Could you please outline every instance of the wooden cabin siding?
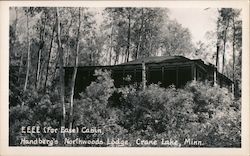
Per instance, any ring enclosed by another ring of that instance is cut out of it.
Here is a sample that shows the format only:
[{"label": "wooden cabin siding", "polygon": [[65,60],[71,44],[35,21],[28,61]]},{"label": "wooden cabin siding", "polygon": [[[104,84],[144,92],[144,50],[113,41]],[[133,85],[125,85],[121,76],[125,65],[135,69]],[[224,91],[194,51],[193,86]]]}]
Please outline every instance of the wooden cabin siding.
[{"label": "wooden cabin siding", "polygon": [[[157,61],[157,57],[153,57],[154,62],[149,59],[145,59],[150,63],[145,62],[146,70],[146,75],[147,85],[154,83],[160,83],[160,86],[164,87],[168,87],[170,85],[175,85],[177,88],[182,87],[188,82],[194,80],[204,81],[207,80],[213,82],[214,80],[214,67],[210,65],[206,65],[202,60],[192,60],[182,57],[174,57],[171,59],[166,58],[165,60],[159,57]],[[105,69],[111,71],[111,76],[114,80],[115,86],[118,87],[135,83],[140,83],[142,80],[142,65],[139,63],[143,60],[139,60],[137,61],[133,61],[123,64],[111,66],[92,66],[78,67],[78,70],[76,79],[75,90],[76,94],[78,94],[84,90],[89,84],[97,78],[93,76],[95,69]],[[217,82],[220,86],[231,88],[232,81],[225,76],[219,73],[217,78]],[[69,85],[73,71],[73,67],[65,67],[65,85]],[[130,81],[126,80],[129,75]]]}]

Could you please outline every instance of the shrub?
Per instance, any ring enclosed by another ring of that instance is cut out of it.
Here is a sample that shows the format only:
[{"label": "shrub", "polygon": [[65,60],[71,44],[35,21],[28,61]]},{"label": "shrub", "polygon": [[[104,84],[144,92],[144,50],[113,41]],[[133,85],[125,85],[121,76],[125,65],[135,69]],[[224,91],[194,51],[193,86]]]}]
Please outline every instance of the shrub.
[{"label": "shrub", "polygon": [[[218,86],[211,86],[207,81],[206,83],[195,81],[189,83],[183,88],[176,89],[173,85],[166,89],[154,84],[147,86],[143,91],[141,85],[130,85],[119,88],[115,88],[114,83],[110,76],[110,72],[107,71],[95,70],[96,81],[92,82],[81,95],[81,99],[74,99],[74,118],[73,127],[82,126],[90,128],[93,127],[101,128],[105,134],[94,134],[90,135],[83,134],[69,135],[72,139],[79,137],[82,139],[100,139],[105,141],[108,138],[129,140],[130,144],[127,146],[139,146],[134,142],[137,138],[149,140],[154,140],[169,139],[176,140],[183,146],[188,147],[195,146],[191,144],[184,144],[185,139],[190,138],[190,139],[202,141],[204,147],[241,147],[241,101],[234,99],[233,95],[226,89]],[[41,134],[31,135],[19,133],[21,126],[37,125],[44,126],[60,127],[61,113],[61,106],[57,90],[56,91],[44,94],[39,94],[35,91],[28,91],[19,95],[22,98],[17,105],[10,105],[10,145],[19,145],[21,137],[30,138],[40,137],[49,138],[56,138],[58,134]],[[15,99],[14,94],[11,94],[11,98]],[[179,145],[170,145],[172,146],[179,147]],[[23,101],[25,106],[21,106]],[[86,145],[89,146],[97,146],[95,145]],[[155,146],[161,146],[160,144]],[[112,146],[118,145],[108,145]]]},{"label": "shrub", "polygon": [[[144,91],[140,90],[135,90],[131,87],[127,87],[120,89],[122,102],[121,110],[125,113],[119,115],[120,121],[118,123],[128,130],[132,140],[139,137],[148,139],[167,138],[171,138],[183,143],[186,138],[191,138],[195,140],[200,140],[203,142],[203,146],[210,147],[236,147],[240,146],[240,110],[233,107],[235,102],[231,93],[226,88],[212,87],[209,83],[195,82],[191,82],[183,89],[176,89],[172,87],[165,89],[155,85],[148,86]],[[191,145],[181,145],[184,146],[193,146]]]},{"label": "shrub", "polygon": [[75,118],[75,126],[84,126],[89,128],[96,127],[100,128],[104,131],[104,135],[100,134],[87,135],[81,134],[77,135],[82,138],[89,139],[105,139],[109,137],[116,138],[120,138],[126,137],[126,130],[122,127],[117,124],[118,117],[117,116],[117,109],[108,106],[109,100],[115,90],[113,81],[110,76],[110,72],[98,70],[94,72],[97,77],[96,81],[91,83],[86,89],[84,93],[81,94],[81,100],[76,101]]},{"label": "shrub", "polygon": [[23,99],[24,103],[19,103],[15,106],[11,106],[9,110],[9,123],[10,121],[9,134],[10,140],[9,144],[12,145],[20,145],[21,138],[32,139],[39,138],[37,137],[50,139],[53,138],[57,138],[56,134],[44,133],[35,134],[21,133],[21,127],[24,126],[24,127],[31,126],[35,126],[46,127],[44,126],[58,127],[60,126],[61,112],[60,113],[61,108],[60,104],[55,101],[50,100],[56,97],[50,98],[55,94],[51,95],[47,94],[43,95],[41,94],[37,94],[35,91],[31,92],[28,91],[24,93]]}]

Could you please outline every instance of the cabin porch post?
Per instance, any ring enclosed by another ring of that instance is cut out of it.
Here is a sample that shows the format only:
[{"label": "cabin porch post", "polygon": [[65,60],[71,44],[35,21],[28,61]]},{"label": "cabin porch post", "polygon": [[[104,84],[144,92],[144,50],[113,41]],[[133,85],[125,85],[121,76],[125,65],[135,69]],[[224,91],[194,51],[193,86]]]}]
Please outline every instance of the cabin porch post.
[{"label": "cabin porch post", "polygon": [[192,75],[194,81],[198,80],[197,79],[197,74],[196,76],[197,71],[195,63],[193,63],[192,66],[192,73],[193,77]]},{"label": "cabin porch post", "polygon": [[145,63],[143,60],[142,65],[142,89],[145,90],[146,86],[146,70]]},{"label": "cabin porch post", "polygon": [[218,73],[217,72],[217,68],[215,66],[214,70],[213,74],[214,73],[213,79],[214,78],[213,82],[214,80],[214,86],[217,86],[217,77]]},{"label": "cabin porch post", "polygon": [[163,87],[164,85],[165,87],[164,80],[164,67],[163,65],[161,69],[161,73],[162,79],[161,77],[162,81],[161,83]]}]

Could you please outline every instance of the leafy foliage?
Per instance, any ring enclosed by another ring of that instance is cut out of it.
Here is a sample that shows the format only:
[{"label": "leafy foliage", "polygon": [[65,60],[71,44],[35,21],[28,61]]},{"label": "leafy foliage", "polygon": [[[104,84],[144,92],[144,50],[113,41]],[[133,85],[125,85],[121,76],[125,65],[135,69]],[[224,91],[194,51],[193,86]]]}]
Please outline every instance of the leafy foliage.
[{"label": "leafy foliage", "polygon": [[[225,30],[226,20],[230,22],[224,42],[228,44],[234,42],[235,54],[234,61],[228,60],[227,75],[232,77],[237,85],[236,91],[239,95],[234,99],[231,93],[225,88],[213,87],[208,83],[194,82],[187,84],[183,89],[177,89],[173,86],[166,88],[162,88],[157,85],[149,85],[144,91],[140,84],[115,88],[114,83],[108,71],[95,71],[96,81],[92,82],[81,95],[80,99],[74,99],[73,126],[100,127],[105,133],[92,135],[78,134],[66,136],[72,138],[80,137],[84,139],[105,139],[109,138],[130,140],[129,146],[139,146],[133,141],[137,138],[152,140],[164,138],[177,140],[182,144],[186,137],[204,141],[202,146],[209,147],[241,147],[241,104],[240,99],[241,89],[242,22],[239,17],[241,11],[232,9],[220,9],[219,28],[213,35],[218,34],[218,39],[222,40]],[[35,7],[11,8],[11,15],[15,13],[15,19],[10,18],[10,60],[9,117],[10,125],[9,129],[10,145],[20,145],[21,138],[33,139],[39,137],[51,139],[53,138],[60,139],[64,137],[57,133],[23,134],[20,130],[22,126],[36,125],[41,127],[48,126],[59,128],[62,124],[62,116],[65,117],[66,125],[70,122],[68,113],[71,107],[67,100],[67,90],[62,89],[64,72],[58,72],[59,52],[61,57],[60,65],[72,66],[75,57],[73,53],[77,47],[76,40],[78,27],[77,8],[57,8],[58,15],[55,8]],[[164,55],[176,55],[201,56],[206,60],[213,61],[215,56],[206,55],[213,47],[200,42],[195,50],[191,40],[191,35],[188,29],[182,27],[177,21],[173,21],[168,18],[169,9],[163,8],[107,8],[103,10],[83,8],[79,36],[79,65],[112,65],[147,56]],[[104,20],[99,23],[95,21],[100,15]],[[65,99],[65,107],[60,100],[60,96]],[[66,114],[62,114],[62,109],[66,109]],[[60,75],[62,84],[58,83]],[[192,146],[183,143],[182,146]],[[27,57],[30,53],[30,61]],[[55,22],[55,17],[59,23]],[[59,47],[59,38],[61,42]],[[234,69],[230,70],[232,65]],[[126,81],[130,80],[129,76]]]},{"label": "leafy foliage", "polygon": [[[141,86],[134,85],[126,86],[122,88],[115,88],[113,81],[110,77],[110,72],[98,70],[93,74],[97,77],[96,81],[92,82],[81,95],[80,100],[75,100],[74,117],[74,122],[73,126],[98,127],[102,129],[104,134],[85,135],[80,133],[72,136],[73,138],[78,137],[89,139],[105,139],[109,138],[124,139],[128,139],[130,143],[128,146],[139,146],[133,141],[138,138],[151,140],[165,138],[170,138],[182,143],[181,146],[193,146],[183,144],[186,138],[191,138],[202,141],[204,147],[241,147],[241,132],[240,111],[241,113],[240,101],[235,101],[231,93],[226,88],[212,87],[210,83],[194,82],[189,83],[182,89],[177,89],[173,86],[166,88],[162,88],[155,84],[148,86],[143,91]],[[20,134],[20,126],[31,125],[50,126],[59,127],[61,114],[60,109],[61,105],[57,103],[55,96],[47,94],[43,96],[40,96],[34,92],[31,92],[27,101],[23,107],[20,104],[16,106],[10,107],[10,136],[12,145],[17,145],[21,137],[35,137],[35,135],[31,135]],[[52,138],[57,136],[49,134],[41,134],[45,137]],[[171,145],[175,147],[180,145]]]}]

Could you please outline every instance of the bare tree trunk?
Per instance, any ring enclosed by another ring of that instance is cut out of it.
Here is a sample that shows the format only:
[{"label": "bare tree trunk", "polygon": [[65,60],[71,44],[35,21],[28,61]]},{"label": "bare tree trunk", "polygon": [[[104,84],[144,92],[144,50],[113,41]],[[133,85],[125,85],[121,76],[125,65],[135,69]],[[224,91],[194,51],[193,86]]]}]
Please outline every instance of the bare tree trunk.
[{"label": "bare tree trunk", "polygon": [[120,53],[120,47],[116,47],[116,52],[114,53],[116,53],[114,65],[118,64]]},{"label": "bare tree trunk", "polygon": [[128,20],[129,24],[128,22],[128,30],[127,43],[126,56],[127,54],[126,58],[126,62],[130,61],[129,60],[130,50],[130,33],[131,21],[131,17],[130,12],[129,10]]},{"label": "bare tree trunk", "polygon": [[[96,59],[94,59],[94,64],[92,65],[96,66],[98,63],[98,59],[100,58]],[[95,58],[96,58],[98,53],[99,53],[99,49],[98,48],[96,49]]]},{"label": "bare tree trunk", "polygon": [[152,34],[150,30],[149,35],[149,48],[148,57],[153,55],[151,54],[153,54],[154,57],[156,55],[154,54],[152,52],[152,48],[153,50],[152,41]]},{"label": "bare tree trunk", "polygon": [[[20,82],[21,77],[21,73],[23,66],[23,52],[21,49],[21,57],[19,67],[18,77],[19,75],[18,81]],[[16,31],[18,24],[18,9],[19,8],[15,7],[16,14],[15,25],[15,36],[17,36],[17,32]],[[16,45],[16,39],[13,46],[14,48]]]},{"label": "bare tree trunk", "polygon": [[144,21],[144,12],[143,7],[141,11],[142,11],[141,15],[142,14],[141,20],[141,24],[140,29],[138,34],[139,36],[139,38],[136,50],[136,59],[140,58],[139,57],[140,47],[141,46],[142,34],[141,34],[143,29]]},{"label": "bare tree trunk", "polygon": [[[18,18],[18,9],[16,6],[15,9],[16,16],[13,24],[14,26],[13,31],[14,29],[14,34],[15,38],[13,42],[13,45],[9,47],[11,48],[13,48],[15,49],[15,56],[16,56],[18,52],[19,51],[14,48],[15,47],[16,47],[17,37],[17,32]],[[13,51],[12,49],[10,50]]]},{"label": "bare tree trunk", "polygon": [[[219,43],[219,39],[218,35],[217,33],[217,38],[216,49],[216,58],[215,62],[216,66],[215,64],[216,67],[214,71],[214,86],[218,85],[217,84],[217,80],[219,67],[219,47],[220,47]],[[217,32],[218,34],[218,27],[219,27],[217,24]]]},{"label": "bare tree trunk", "polygon": [[127,59],[126,55],[127,57],[126,53],[126,49],[123,48],[122,51],[123,49],[123,55],[124,53],[123,58],[123,63],[125,63]]},{"label": "bare tree trunk", "polygon": [[214,86],[218,85],[217,84],[217,76],[218,78],[217,74],[218,75],[219,61],[219,42],[217,38],[216,52],[216,69],[214,71]]},{"label": "bare tree trunk", "polygon": [[73,124],[73,113],[74,99],[74,95],[75,81],[77,73],[78,62],[79,46],[80,31],[81,23],[81,8],[79,8],[78,18],[79,22],[77,34],[76,43],[76,47],[75,62],[74,69],[72,77],[70,93],[70,111],[69,124],[69,128],[72,128]]},{"label": "bare tree trunk", "polygon": [[216,27],[217,31],[216,29],[217,34],[217,38],[216,49],[216,58],[215,63],[216,69],[214,71],[214,86],[218,85],[217,84],[217,76],[218,78],[217,74],[218,76],[219,64],[219,49],[220,45],[219,42],[220,44],[219,34],[218,30],[219,32],[219,24],[217,20],[217,27],[216,25],[217,29]]},{"label": "bare tree trunk", "polygon": [[[54,63],[55,63],[55,67],[53,73],[52,71],[53,75],[51,80],[53,81],[55,79],[58,65],[59,63],[59,57],[56,57]],[[59,55],[58,53],[57,55]]]},{"label": "bare tree trunk", "polygon": [[224,51],[223,49],[222,63],[222,74],[224,74],[225,59],[225,57],[226,46],[227,38],[227,30],[229,25],[229,21],[227,21],[226,30],[225,28],[224,36],[224,40],[223,44],[225,45],[223,45]]},{"label": "bare tree trunk", "polygon": [[233,73],[232,77],[233,79],[232,92],[234,96],[235,92],[234,94],[235,88],[235,30],[236,32],[235,24],[235,20],[233,16],[232,21],[233,19],[233,46],[232,44],[233,50],[233,63],[232,67],[233,69]]},{"label": "bare tree trunk", "polygon": [[21,51],[21,58],[19,67],[19,71],[18,76],[19,76],[18,81],[20,82],[21,77],[21,73],[23,66],[23,51]]},{"label": "bare tree trunk", "polygon": [[45,30],[46,26],[46,19],[47,17],[45,12],[44,15],[45,20],[43,24],[43,28],[40,32],[40,44],[38,54],[37,70],[36,77],[36,88],[38,91],[40,87],[41,71],[41,59],[42,51],[44,47]]},{"label": "bare tree trunk", "polygon": [[26,16],[27,20],[27,68],[25,81],[24,88],[24,93],[26,91],[28,83],[29,76],[30,66],[30,61],[31,63],[30,56],[30,40],[29,36],[30,38],[29,33],[29,17],[28,12]]},{"label": "bare tree trunk", "polygon": [[145,90],[146,86],[146,70],[145,63],[143,60],[142,65],[142,89]]},{"label": "bare tree trunk", "polygon": [[[122,57],[121,59],[121,63],[124,63],[125,61],[125,55],[122,51],[121,53]],[[123,49],[122,47],[122,49],[121,52]]]},{"label": "bare tree trunk", "polygon": [[[67,37],[66,42],[67,47],[66,45],[67,48],[66,53],[66,59],[65,64],[68,65],[69,65],[69,48],[70,50],[69,45],[69,41],[68,43],[69,37]],[[72,19],[71,17],[70,22],[67,32],[67,36],[69,36],[70,29],[72,25]]]},{"label": "bare tree trunk", "polygon": [[38,62],[39,61],[38,66],[37,70],[38,68],[37,73],[36,84],[36,88],[38,91],[40,87],[40,83],[41,73],[40,75],[41,71],[41,49],[40,51],[38,59],[39,58]]},{"label": "bare tree trunk", "polygon": [[89,65],[92,66],[92,56],[90,52],[89,57]]},{"label": "bare tree trunk", "polygon": [[59,60],[59,64],[60,86],[60,99],[62,106],[62,119],[61,126],[64,127],[65,127],[65,123],[66,111],[65,107],[64,94],[65,94],[64,91],[65,87],[64,89],[64,77],[63,60],[63,50],[61,46],[61,40],[60,36],[61,38],[60,29],[60,19],[59,8],[56,8],[57,25],[57,36],[58,46]]},{"label": "bare tree trunk", "polygon": [[38,53],[38,59],[37,66],[36,79],[36,88],[38,91],[39,87],[39,77],[40,73],[41,59],[41,48],[40,46]]},{"label": "bare tree trunk", "polygon": [[112,57],[113,43],[113,23],[112,21],[111,28],[110,40],[110,44],[109,55],[109,65],[111,65],[112,61]]},{"label": "bare tree trunk", "polygon": [[51,38],[50,46],[49,50],[49,54],[47,64],[45,78],[44,89],[44,93],[46,90],[48,77],[48,73],[49,69],[50,59],[52,51],[53,43],[54,39],[54,35],[56,27],[56,23],[57,24],[56,22],[53,26],[53,28]]},{"label": "bare tree trunk", "polygon": [[[217,43],[216,50],[216,66],[218,70],[219,64],[219,43]],[[217,42],[218,42],[218,41],[217,40]]]}]

